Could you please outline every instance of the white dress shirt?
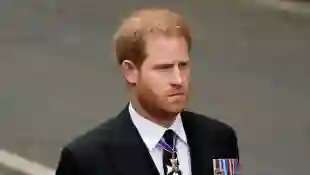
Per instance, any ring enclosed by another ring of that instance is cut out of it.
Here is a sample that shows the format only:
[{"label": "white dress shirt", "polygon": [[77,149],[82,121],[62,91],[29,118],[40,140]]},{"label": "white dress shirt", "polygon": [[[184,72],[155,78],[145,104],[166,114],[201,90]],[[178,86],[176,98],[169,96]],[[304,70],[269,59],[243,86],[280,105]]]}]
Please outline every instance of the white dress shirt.
[{"label": "white dress shirt", "polygon": [[191,175],[191,163],[190,156],[189,147],[187,143],[187,139],[181,118],[180,113],[176,118],[170,127],[171,128],[165,128],[139,115],[133,107],[131,103],[129,105],[129,111],[131,118],[139,133],[144,142],[147,147],[150,154],[160,174],[160,175],[164,175],[163,162],[163,149],[157,146],[156,146],[159,141],[163,136],[166,130],[169,129],[173,130],[177,136],[176,149],[177,147],[177,155],[178,157],[180,170],[182,171],[182,175]]}]

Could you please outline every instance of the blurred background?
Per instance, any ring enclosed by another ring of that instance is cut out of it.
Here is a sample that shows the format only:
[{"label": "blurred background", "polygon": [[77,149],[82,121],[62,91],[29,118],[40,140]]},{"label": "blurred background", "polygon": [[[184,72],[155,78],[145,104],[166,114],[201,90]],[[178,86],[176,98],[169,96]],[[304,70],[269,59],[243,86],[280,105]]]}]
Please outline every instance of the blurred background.
[{"label": "blurred background", "polygon": [[62,146],[75,137],[118,113],[126,103],[126,92],[112,50],[112,36],[122,18],[131,13],[135,8],[149,6],[168,7],[184,15],[192,27],[194,38],[194,47],[192,51],[193,68],[193,90],[189,108],[230,124],[236,129],[239,139],[240,153],[244,175],[280,175],[307,174],[310,154],[310,37],[310,8],[307,2],[292,3],[291,1],[265,0],[193,0],[189,1],[171,0],[158,0],[154,1],[132,0],[123,1],[119,0],[108,1],[100,0],[0,0],[0,175],[22,175],[28,172],[19,167],[26,164],[12,160],[5,153],[17,155],[31,161],[39,163],[52,170],[56,168]]}]

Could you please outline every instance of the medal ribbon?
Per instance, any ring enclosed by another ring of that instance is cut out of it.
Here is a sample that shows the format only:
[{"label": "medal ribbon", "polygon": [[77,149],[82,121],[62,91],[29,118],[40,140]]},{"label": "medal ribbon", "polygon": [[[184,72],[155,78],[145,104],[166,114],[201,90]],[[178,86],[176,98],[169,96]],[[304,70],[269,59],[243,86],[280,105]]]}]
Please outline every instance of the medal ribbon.
[{"label": "medal ribbon", "polygon": [[157,147],[158,146],[169,152],[173,154],[176,152],[175,147],[176,136],[175,138],[174,136],[173,141],[173,147],[172,147],[168,144],[167,143],[164,139],[165,138],[161,138],[159,142],[157,143]]},{"label": "medal ribbon", "polygon": [[[168,166],[168,172],[167,172],[168,174],[172,173],[174,174],[181,175],[181,169],[180,171],[178,161],[179,160],[175,159],[176,153],[175,144],[176,146],[176,138],[177,140],[176,134],[173,139],[173,143],[172,147],[166,142],[164,138],[161,138],[159,142],[158,141],[157,146],[161,147],[163,149],[172,154],[172,159],[170,159],[172,165],[170,166]],[[174,160],[176,161],[173,161]]]}]

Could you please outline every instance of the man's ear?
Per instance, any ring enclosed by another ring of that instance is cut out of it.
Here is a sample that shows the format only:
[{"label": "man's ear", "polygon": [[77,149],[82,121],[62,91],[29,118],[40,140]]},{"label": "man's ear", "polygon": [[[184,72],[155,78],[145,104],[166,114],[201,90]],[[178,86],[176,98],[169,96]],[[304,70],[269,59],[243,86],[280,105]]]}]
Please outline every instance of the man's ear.
[{"label": "man's ear", "polygon": [[137,83],[138,79],[138,75],[139,71],[135,64],[132,61],[128,60],[124,60],[121,65],[121,67],[124,77],[129,84],[134,85]]}]

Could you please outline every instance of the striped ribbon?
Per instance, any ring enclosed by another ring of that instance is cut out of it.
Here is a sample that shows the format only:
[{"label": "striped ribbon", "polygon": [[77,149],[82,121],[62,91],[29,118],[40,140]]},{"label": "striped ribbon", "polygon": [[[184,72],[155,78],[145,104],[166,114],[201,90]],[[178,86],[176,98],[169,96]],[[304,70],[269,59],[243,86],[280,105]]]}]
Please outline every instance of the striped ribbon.
[{"label": "striped ribbon", "polygon": [[239,167],[240,169],[239,160],[237,159],[213,159],[214,175],[240,175],[240,172]]}]

